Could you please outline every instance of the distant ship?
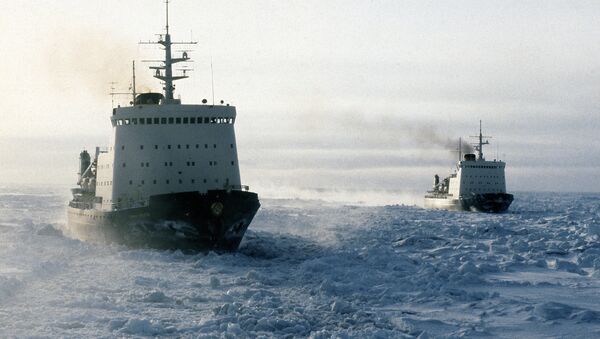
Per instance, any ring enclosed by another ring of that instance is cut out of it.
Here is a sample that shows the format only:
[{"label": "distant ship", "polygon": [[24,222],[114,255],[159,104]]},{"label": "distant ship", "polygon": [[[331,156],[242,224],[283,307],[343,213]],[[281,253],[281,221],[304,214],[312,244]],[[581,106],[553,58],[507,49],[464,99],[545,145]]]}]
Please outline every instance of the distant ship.
[{"label": "distant ship", "polygon": [[489,161],[485,160],[483,153],[483,145],[488,145],[489,141],[484,141],[480,122],[480,132],[478,138],[478,143],[474,146],[477,156],[471,153],[463,155],[465,159],[461,159],[461,148],[459,144],[459,159],[455,172],[441,181],[437,173],[434,177],[433,189],[425,195],[425,208],[456,210],[475,211],[497,213],[506,211],[509,207],[513,200],[513,195],[506,193],[505,172],[505,162],[497,160]]},{"label": "distant ship", "polygon": [[177,248],[212,249],[224,251],[236,250],[260,205],[257,194],[241,183],[234,126],[236,119],[236,108],[227,104],[213,105],[203,99],[202,104],[182,104],[180,99],[175,99],[173,82],[187,77],[184,70],[181,75],[173,75],[173,64],[190,61],[187,51],[183,51],[180,57],[172,57],[172,45],[189,43],[173,42],[169,33],[168,0],[166,10],[166,33],[159,35],[158,41],[148,43],[159,44],[164,48],[165,54],[159,65],[150,67],[154,73],[154,77],[162,81],[164,93],[152,93],[136,94],[134,69],[131,106],[113,108],[111,117],[112,133],[108,148],[102,151],[97,147],[93,157],[85,150],[80,153],[78,187],[72,189],[73,197],[67,208],[68,223],[65,230],[68,235],[82,240],[112,242],[128,245],[162,248]]}]

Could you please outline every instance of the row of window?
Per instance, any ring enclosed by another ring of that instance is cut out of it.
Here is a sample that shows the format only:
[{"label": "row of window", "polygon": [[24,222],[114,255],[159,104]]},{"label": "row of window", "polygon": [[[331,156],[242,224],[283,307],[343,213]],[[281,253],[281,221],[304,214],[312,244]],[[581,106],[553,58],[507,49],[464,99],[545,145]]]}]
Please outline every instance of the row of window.
[{"label": "row of window", "polygon": [[233,124],[235,119],[230,117],[165,117],[159,118],[156,117],[152,118],[139,118],[117,119],[112,120],[113,126],[134,125],[143,125],[176,124]]},{"label": "row of window", "polygon": [[[468,182],[471,184],[472,184],[476,183],[473,181]],[[493,183],[487,182],[487,185],[489,185]],[[484,183],[482,182],[478,182],[479,185],[480,183],[480,185]],[[497,185],[500,183],[496,182],[494,183]]]},{"label": "row of window", "polygon": [[[114,183],[111,181],[99,181],[101,182],[97,182],[98,186],[110,186]],[[175,183],[176,182],[180,184],[183,184],[184,179],[180,179],[171,181],[170,179],[166,179],[165,182],[167,184]],[[194,184],[196,183],[196,179],[191,179],[189,183]],[[145,185],[145,180],[141,180],[139,185]],[[129,180],[129,185],[133,185],[134,181],[133,180]],[[152,184],[157,184],[158,182],[156,179],[152,181]],[[208,182],[207,178],[202,180],[203,184]],[[218,178],[213,182],[218,183],[219,183],[219,179]],[[226,178],[226,182],[230,181]]]},{"label": "row of window", "polygon": [[463,167],[468,168],[482,168],[491,169],[495,169],[502,168],[498,166],[494,166],[476,165],[463,165]]},{"label": "row of window", "polygon": [[[187,167],[194,167],[196,166],[196,162],[194,161],[187,161],[186,164]],[[150,163],[148,162],[141,162],[140,165],[142,167],[150,167]],[[217,161],[209,161],[208,164],[210,166],[216,166],[218,165]],[[167,167],[171,167],[173,166],[173,162],[164,162],[164,166]],[[230,163],[232,167],[233,166],[235,165],[235,161],[231,161]],[[103,168],[109,168],[109,165],[104,165],[100,167]],[[122,167],[126,167],[126,162],[122,163]]]},{"label": "row of window", "polygon": [[501,176],[482,176],[470,175],[466,175],[462,177],[472,178],[470,177],[481,178],[498,178]]},{"label": "row of window", "polygon": [[[190,144],[183,145],[179,144],[176,147],[177,149],[181,149],[183,148],[188,149],[192,148]],[[171,149],[175,147],[176,146],[168,144],[170,145],[165,145],[163,149]],[[216,149],[217,148],[217,144],[213,144],[211,148]],[[200,144],[195,144],[195,148],[198,149],[200,148]],[[207,149],[209,148],[209,144],[204,144],[204,148]],[[140,145],[139,148],[140,150],[144,150],[144,145]],[[157,150],[159,149],[159,145],[154,145],[154,149]],[[125,150],[125,145],[121,145],[121,150]],[[234,144],[230,144],[230,148],[232,149],[234,148]],[[110,149],[112,152],[112,147]]]},{"label": "row of window", "polygon": [[468,190],[471,192],[481,192],[486,193],[486,192],[490,193],[489,190],[489,188],[476,188]]},{"label": "row of window", "polygon": [[[167,179],[166,178],[165,183],[166,184],[176,183],[183,184],[184,180],[183,179],[173,180]],[[189,179],[191,184],[195,184],[197,180],[193,179]],[[145,185],[145,180],[141,180],[138,185]],[[129,185],[133,185],[134,181],[133,180],[129,180]],[[202,180],[203,184],[208,182],[207,178]],[[157,184],[158,182],[157,180],[153,180],[151,184]],[[219,183],[219,179],[218,178],[214,180],[215,183]],[[230,181],[226,178],[226,182]]]}]

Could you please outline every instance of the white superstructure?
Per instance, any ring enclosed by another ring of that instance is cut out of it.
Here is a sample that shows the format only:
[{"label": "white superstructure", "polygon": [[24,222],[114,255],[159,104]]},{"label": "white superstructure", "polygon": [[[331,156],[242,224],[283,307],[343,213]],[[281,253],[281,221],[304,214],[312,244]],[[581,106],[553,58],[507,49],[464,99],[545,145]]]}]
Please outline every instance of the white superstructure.
[{"label": "white superstructure", "polygon": [[234,106],[188,105],[173,104],[161,105],[151,104],[117,108],[113,110],[112,123],[112,133],[108,149],[98,155],[96,183],[96,194],[103,210],[121,209],[144,206],[151,195],[191,191],[205,192],[211,189],[241,188],[234,128],[236,113]]}]

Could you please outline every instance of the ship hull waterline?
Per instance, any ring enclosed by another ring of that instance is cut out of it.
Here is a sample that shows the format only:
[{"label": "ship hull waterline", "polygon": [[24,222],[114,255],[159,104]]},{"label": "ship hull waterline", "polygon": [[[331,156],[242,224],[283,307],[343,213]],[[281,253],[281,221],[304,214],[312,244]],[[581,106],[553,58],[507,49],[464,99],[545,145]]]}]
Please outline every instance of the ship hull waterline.
[{"label": "ship hull waterline", "polygon": [[79,240],[101,243],[114,243],[134,247],[145,247],[163,249],[182,249],[228,251],[236,251],[248,227],[260,206],[257,194],[252,192],[239,191],[211,190],[206,193],[192,192],[175,193],[152,196],[147,206],[113,211],[103,211],[91,209],[82,209],[72,205],[67,208],[68,222],[65,229],[66,235]]},{"label": "ship hull waterline", "polygon": [[425,202],[424,207],[431,209],[440,209],[460,211],[473,211],[489,213],[501,213],[507,211],[513,200],[513,195],[505,193],[485,193],[483,194],[474,194],[462,196],[457,199],[442,196],[438,197],[425,197]]}]

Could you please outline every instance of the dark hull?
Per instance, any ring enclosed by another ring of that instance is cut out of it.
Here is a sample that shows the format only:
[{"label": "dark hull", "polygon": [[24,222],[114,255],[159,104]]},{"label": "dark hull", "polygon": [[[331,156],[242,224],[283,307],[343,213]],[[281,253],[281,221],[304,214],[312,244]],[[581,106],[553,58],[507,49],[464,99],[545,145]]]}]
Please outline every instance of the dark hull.
[{"label": "dark hull", "polygon": [[447,196],[438,196],[440,197],[428,196],[425,199],[425,208],[453,210],[476,211],[490,213],[500,213],[506,211],[513,201],[513,195],[505,193],[486,193],[484,194],[474,194],[462,196],[458,199],[453,199]]},{"label": "dark hull", "polygon": [[460,196],[460,202],[464,210],[471,210],[490,213],[500,213],[506,211],[513,201],[513,195],[505,193],[486,193],[482,194],[473,194],[466,196]]},{"label": "dark hull", "polygon": [[107,212],[91,209],[83,209],[68,206],[68,218],[67,233],[75,238],[87,241],[117,243],[135,247],[144,247],[176,249],[190,249],[228,251],[233,251],[237,249],[248,227],[260,206],[257,194],[252,192],[216,190],[202,194],[195,192],[189,192],[166,194],[151,197],[148,206]]}]

